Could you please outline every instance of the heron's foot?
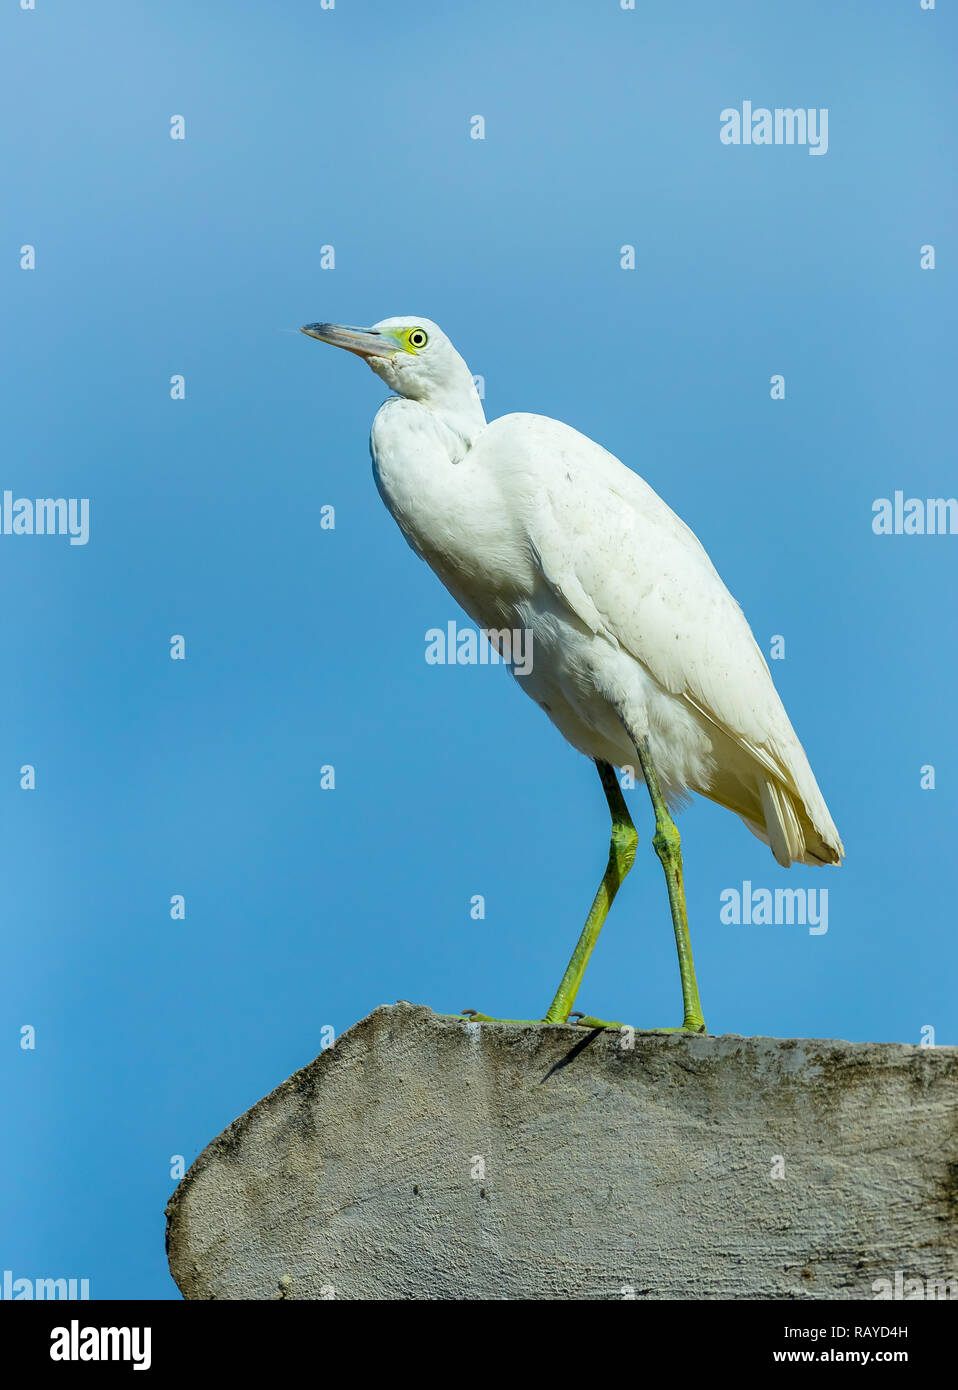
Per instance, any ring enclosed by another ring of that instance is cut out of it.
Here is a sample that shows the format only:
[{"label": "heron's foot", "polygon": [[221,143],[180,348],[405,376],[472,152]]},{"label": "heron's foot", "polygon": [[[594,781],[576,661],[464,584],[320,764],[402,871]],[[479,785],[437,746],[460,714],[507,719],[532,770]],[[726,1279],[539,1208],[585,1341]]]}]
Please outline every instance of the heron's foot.
[{"label": "heron's foot", "polygon": [[592,1016],[575,1012],[569,1015],[568,1022],[574,1026],[592,1029],[600,1029],[605,1028],[620,1029],[626,1026],[620,1022],[603,1020]]},{"label": "heron's foot", "polygon": [[707,1035],[707,1028],[704,1021],[699,1022],[693,1021],[684,1023],[680,1027],[657,1028],[637,1030],[636,1031],[668,1034],[683,1033],[681,1032],[699,1035]]},{"label": "heron's foot", "polygon": [[602,1020],[589,1016],[571,1014],[567,1020],[546,1018],[532,1019],[515,1019],[490,1016],[468,1008],[459,1015],[451,1015],[447,1017],[455,1017],[465,1022],[474,1023],[494,1022],[532,1026],[546,1024],[561,1025],[567,1023],[573,1026],[592,1028],[623,1028],[621,1023]]},{"label": "heron's foot", "polygon": [[452,1018],[461,1018],[464,1023],[513,1023],[536,1024],[546,1023],[561,1024],[568,1023],[574,1028],[625,1028],[625,1023],[613,1023],[605,1018],[593,1018],[591,1014],[570,1014],[568,1018],[495,1018],[490,1014],[480,1014],[474,1009],[463,1009],[462,1014],[451,1014],[446,1016]]},{"label": "heron's foot", "polygon": [[507,1024],[534,1025],[539,1025],[547,1021],[541,1018],[537,1019],[517,1019],[492,1016],[470,1009],[465,1009],[458,1015],[448,1015],[464,1022],[473,1023],[498,1022]]},{"label": "heron's foot", "polygon": [[[536,1026],[543,1024],[564,1024],[589,1029],[621,1029],[628,1026],[619,1021],[605,1020],[573,1011],[566,1020],[547,1019],[516,1019],[491,1016],[468,1008],[457,1015],[443,1015],[464,1022],[475,1023],[496,1022],[515,1025]],[[704,1021],[690,1020],[677,1027],[634,1029],[638,1033],[664,1034],[687,1033],[698,1035],[707,1035],[707,1028]]]}]

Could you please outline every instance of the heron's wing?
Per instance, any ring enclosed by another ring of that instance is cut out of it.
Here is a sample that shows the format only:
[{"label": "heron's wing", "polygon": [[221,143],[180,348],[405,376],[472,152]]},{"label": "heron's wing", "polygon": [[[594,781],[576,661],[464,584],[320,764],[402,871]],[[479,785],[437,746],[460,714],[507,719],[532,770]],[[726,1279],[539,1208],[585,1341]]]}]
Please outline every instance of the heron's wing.
[{"label": "heron's wing", "polygon": [[546,583],[590,629],[630,652],[668,692],[686,701],[751,755],[760,766],[802,800],[817,831],[841,845],[803,749],[791,725],[742,610],[725,587],[699,540],[648,484],[600,446],[566,425],[540,416],[511,415],[494,422],[485,433],[500,430],[498,449],[509,475],[499,479],[508,499],[522,513],[532,557]]}]

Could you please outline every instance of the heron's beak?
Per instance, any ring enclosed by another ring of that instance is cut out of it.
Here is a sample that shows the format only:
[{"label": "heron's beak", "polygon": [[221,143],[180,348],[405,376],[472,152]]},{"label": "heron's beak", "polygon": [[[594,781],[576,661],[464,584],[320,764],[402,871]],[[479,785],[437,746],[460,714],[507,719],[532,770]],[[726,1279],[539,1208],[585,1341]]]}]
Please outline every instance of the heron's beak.
[{"label": "heron's beak", "polygon": [[346,350],[364,358],[373,357],[389,357],[400,349],[400,345],[391,334],[375,329],[366,329],[328,323],[314,323],[302,327],[301,331],[305,334],[321,341]]}]

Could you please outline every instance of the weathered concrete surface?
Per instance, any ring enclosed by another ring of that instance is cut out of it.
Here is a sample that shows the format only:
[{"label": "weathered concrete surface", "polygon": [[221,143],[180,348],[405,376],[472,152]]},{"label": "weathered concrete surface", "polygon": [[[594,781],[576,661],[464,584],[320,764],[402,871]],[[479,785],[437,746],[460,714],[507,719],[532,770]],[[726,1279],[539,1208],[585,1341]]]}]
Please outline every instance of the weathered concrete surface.
[{"label": "weathered concrete surface", "polygon": [[636,1035],[630,1049],[627,1036],[554,1026],[465,1025],[403,1003],[378,1009],[229,1127],[195,1161],[168,1206],[168,1242],[172,1274],[188,1299],[539,1299],[676,1298],[873,1298],[872,1281],[903,1275],[930,1280],[957,1275],[958,1193],[958,1049],[765,1038]]}]

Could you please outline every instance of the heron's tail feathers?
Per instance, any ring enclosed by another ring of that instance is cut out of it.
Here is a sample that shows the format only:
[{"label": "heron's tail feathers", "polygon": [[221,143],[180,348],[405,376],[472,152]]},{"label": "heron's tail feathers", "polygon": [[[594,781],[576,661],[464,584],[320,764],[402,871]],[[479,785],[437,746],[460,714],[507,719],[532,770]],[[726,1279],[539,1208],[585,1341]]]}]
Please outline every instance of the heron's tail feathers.
[{"label": "heron's tail feathers", "polygon": [[796,788],[764,770],[754,770],[748,776],[742,768],[738,776],[726,776],[703,792],[710,799],[739,815],[751,832],[769,846],[777,862],[785,867],[795,863],[814,865],[838,865],[844,856],[844,847],[811,770],[806,763],[804,796]]},{"label": "heron's tail feathers", "polygon": [[797,862],[812,865],[840,864],[845,850],[820,793],[814,799],[816,804],[811,807],[793,791],[774,778],[760,776],[758,789],[761,802],[761,822],[747,815],[742,816],[750,830],[769,845],[777,862],[785,867]]}]

